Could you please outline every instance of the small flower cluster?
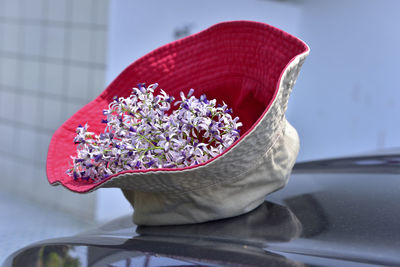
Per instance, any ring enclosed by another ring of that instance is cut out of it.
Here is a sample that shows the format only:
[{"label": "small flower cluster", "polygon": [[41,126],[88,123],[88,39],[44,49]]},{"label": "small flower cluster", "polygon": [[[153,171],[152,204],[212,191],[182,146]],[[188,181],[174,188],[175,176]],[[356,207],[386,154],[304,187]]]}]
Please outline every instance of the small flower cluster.
[{"label": "small flower cluster", "polygon": [[[227,104],[217,105],[216,100],[208,100],[204,94],[198,98],[193,95],[194,89],[190,90],[188,94],[180,93],[181,100],[174,102],[174,97],[170,96],[161,89],[158,95],[153,94],[159,84],[152,84],[146,88],[143,84],[139,84],[128,98],[116,97],[109,105],[109,109],[102,111],[106,118],[102,122],[106,124],[105,132],[98,135],[88,131],[88,125],[80,126],[76,129],[77,136],[73,139],[77,147],[77,157],[72,157],[73,165],[66,173],[75,179],[81,178],[86,180],[99,181],[113,174],[127,170],[157,168],[171,168],[191,166],[204,162],[221,153],[239,138],[239,129],[242,125],[238,117],[232,118],[232,110],[227,108]],[[178,106],[174,111],[172,106]]]}]

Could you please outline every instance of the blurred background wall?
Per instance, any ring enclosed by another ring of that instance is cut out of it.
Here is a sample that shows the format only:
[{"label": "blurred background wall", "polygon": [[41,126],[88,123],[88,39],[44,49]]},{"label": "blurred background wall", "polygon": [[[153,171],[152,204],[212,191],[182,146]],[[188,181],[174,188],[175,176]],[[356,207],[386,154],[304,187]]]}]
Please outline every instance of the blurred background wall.
[{"label": "blurred background wall", "polygon": [[94,219],[96,198],[95,194],[78,196],[60,187],[50,187],[47,181],[45,171],[47,148],[53,133],[66,119],[101,92],[104,87],[106,64],[106,55],[108,24],[108,0],[0,0],[0,160],[1,170],[0,189],[4,190],[47,205],[51,205],[89,219]]},{"label": "blurred background wall", "polygon": [[400,2],[395,0],[346,1],[290,0],[206,0],[202,1],[172,0],[168,1],[156,0],[141,1],[133,0],[0,0],[0,136],[2,144],[0,148],[0,164],[3,169],[0,185],[2,190],[8,190],[39,201],[52,203],[77,214],[84,214],[99,221],[107,220],[130,211],[130,207],[117,189],[103,189],[88,195],[76,195],[61,188],[51,188],[47,183],[44,170],[47,145],[54,130],[80,107],[95,97],[129,64],[146,53],[163,44],[201,30],[220,21],[242,19],[266,22],[297,36],[307,42],[311,48],[311,53],[303,67],[289,103],[287,118],[298,130],[301,140],[300,160],[304,160],[340,156],[400,146],[400,126],[398,116],[400,112],[400,90],[396,80],[400,58],[398,46],[400,40],[399,19]]},{"label": "blurred background wall", "polygon": [[311,48],[310,55],[303,68],[289,104],[288,117],[299,131],[301,142],[301,149],[299,160],[315,159],[382,150],[400,146],[400,85],[397,81],[400,57],[400,18],[398,12],[400,8],[400,1],[392,0],[374,0],[330,1],[304,0],[299,2],[303,8],[299,27],[299,37],[306,41]]}]

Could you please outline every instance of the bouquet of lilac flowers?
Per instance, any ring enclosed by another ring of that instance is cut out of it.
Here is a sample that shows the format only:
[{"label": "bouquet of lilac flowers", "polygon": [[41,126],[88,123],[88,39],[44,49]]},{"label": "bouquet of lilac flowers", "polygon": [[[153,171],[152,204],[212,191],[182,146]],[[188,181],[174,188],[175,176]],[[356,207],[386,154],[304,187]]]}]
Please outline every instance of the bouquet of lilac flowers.
[{"label": "bouquet of lilac flowers", "polygon": [[[117,97],[109,104],[109,108],[102,113],[107,117],[102,121],[107,125],[104,132],[99,135],[88,131],[88,124],[78,126],[74,140],[77,145],[77,157],[72,157],[73,165],[66,173],[76,179],[80,178],[97,182],[113,174],[127,170],[157,168],[177,168],[191,166],[205,162],[221,153],[236,141],[239,137],[241,124],[238,117],[232,118],[232,109],[229,109],[225,103],[217,106],[216,99],[208,100],[204,94],[199,98],[193,96],[194,90],[190,89],[187,95],[180,93],[181,100],[174,102],[174,97],[170,96],[161,89],[160,94],[153,96],[158,84],[152,84],[146,88],[143,84],[139,84],[138,88],[133,88],[132,94],[128,98]],[[172,105],[179,107],[174,110],[170,109]]]}]

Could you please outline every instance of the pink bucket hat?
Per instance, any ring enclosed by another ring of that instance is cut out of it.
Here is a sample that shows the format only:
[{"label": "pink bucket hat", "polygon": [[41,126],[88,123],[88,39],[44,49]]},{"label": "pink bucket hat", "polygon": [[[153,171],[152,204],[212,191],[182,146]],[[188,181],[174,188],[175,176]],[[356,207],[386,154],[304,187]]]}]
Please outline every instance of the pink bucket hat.
[{"label": "pink bucket hat", "polygon": [[[65,122],[53,135],[49,148],[47,160],[47,171],[48,181],[53,185],[61,184],[69,190],[79,193],[87,193],[102,187],[114,187],[121,188],[125,196],[134,208],[133,222],[142,225],[161,225],[195,223],[236,216],[253,210],[263,202],[266,195],[285,186],[299,151],[299,139],[296,131],[286,120],[284,115],[290,93],[303,63],[309,52],[309,47],[301,40],[281,30],[263,23],[244,21],[233,21],[220,23],[198,33],[160,47],[132,63],[95,99],[86,105]],[[76,127],[87,122],[90,126],[92,132],[98,134],[104,131],[104,126],[101,122],[104,117],[102,112],[116,96],[127,97],[135,85],[142,82],[159,84],[168,94],[177,98],[181,91],[187,93],[190,88],[196,88],[196,94],[206,94],[209,99],[222,100],[234,110],[234,115],[239,117],[243,125],[241,129],[242,135],[236,142],[222,153],[204,163],[184,168],[166,168],[124,171],[110,176],[98,182],[73,179],[65,173],[70,166],[71,156],[76,155],[76,146],[73,141]]]}]

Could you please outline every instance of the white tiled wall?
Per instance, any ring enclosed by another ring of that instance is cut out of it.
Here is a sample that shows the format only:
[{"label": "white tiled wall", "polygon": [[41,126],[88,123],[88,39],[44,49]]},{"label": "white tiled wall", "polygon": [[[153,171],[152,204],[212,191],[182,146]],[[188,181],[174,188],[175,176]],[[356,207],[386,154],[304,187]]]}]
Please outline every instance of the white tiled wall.
[{"label": "white tiled wall", "polygon": [[95,194],[77,195],[62,188],[56,188],[48,185],[45,173],[45,165],[48,144],[53,133],[69,116],[104,90],[106,49],[108,29],[108,20],[109,0],[0,0],[0,168],[0,190],[4,190],[30,198],[43,203],[45,202],[81,215],[89,219],[94,217]]}]

